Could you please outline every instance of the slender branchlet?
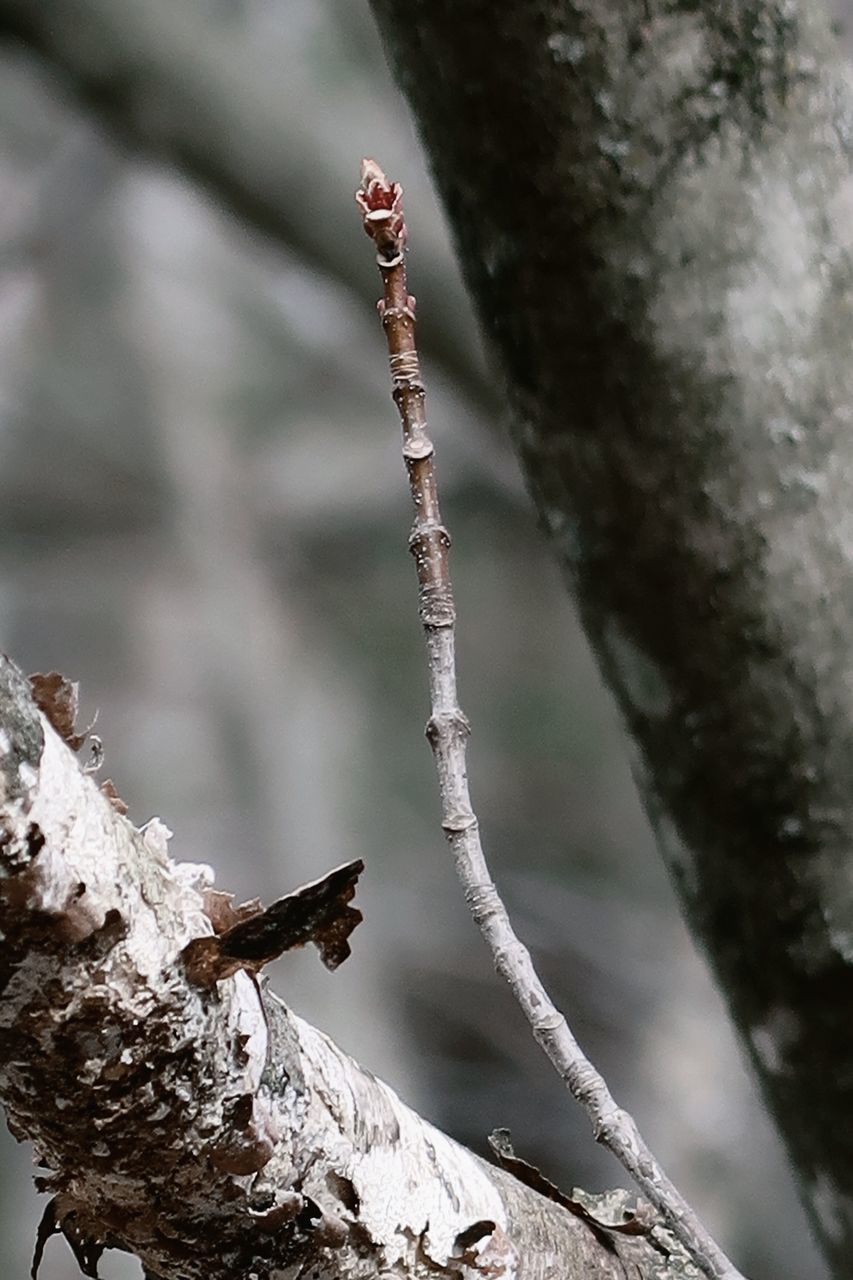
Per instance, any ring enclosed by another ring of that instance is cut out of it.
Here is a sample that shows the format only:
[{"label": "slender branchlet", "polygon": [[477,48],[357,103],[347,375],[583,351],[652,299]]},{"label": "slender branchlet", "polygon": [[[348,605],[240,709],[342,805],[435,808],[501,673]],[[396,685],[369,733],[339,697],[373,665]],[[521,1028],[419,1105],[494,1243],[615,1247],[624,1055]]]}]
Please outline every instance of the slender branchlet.
[{"label": "slender branchlet", "polygon": [[357,199],[366,231],[374,241],[383,282],[383,297],[378,306],[388,346],[393,395],[402,423],[403,451],[415,513],[409,544],[416,561],[419,590],[419,611],[427,642],[431,712],[426,731],[438,772],[443,825],[470,910],[490,949],[498,972],[507,982],[529,1022],[536,1039],[573,1096],[589,1114],[595,1138],[617,1157],[702,1273],[713,1280],[744,1280],[661,1168],[641,1136],[632,1117],[615,1103],[602,1076],[589,1062],[539,979],[527,948],[517,938],[486,863],[467,782],[466,749],[469,726],[457,699],[455,656],[455,611],[449,567],[450,538],[440,516],[432,443],[426,422],[425,399],[415,340],[415,299],[408,293],[405,264],[407,232],[402,209],[402,186],[388,180],[376,161],[364,159]]}]

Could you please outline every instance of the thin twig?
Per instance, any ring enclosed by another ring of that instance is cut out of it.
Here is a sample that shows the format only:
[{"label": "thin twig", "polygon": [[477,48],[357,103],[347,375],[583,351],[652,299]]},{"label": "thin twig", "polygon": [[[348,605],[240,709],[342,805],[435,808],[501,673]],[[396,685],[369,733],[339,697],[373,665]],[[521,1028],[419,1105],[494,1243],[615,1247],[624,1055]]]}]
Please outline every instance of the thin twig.
[{"label": "thin twig", "polygon": [[537,975],[527,948],[517,938],[490,874],[481,845],[478,822],[470,803],[465,752],[469,726],[457,699],[454,632],[455,612],[448,556],[450,539],[441,519],[434,466],[434,451],[425,416],[425,398],[415,342],[415,299],[408,294],[404,259],[406,236],[400,184],[390,182],[375,161],[365,159],[357,199],[366,231],[375,242],[385,295],[377,306],[387,339],[394,398],[401,418],[404,456],[416,516],[408,545],[415,556],[419,587],[419,613],[427,641],[431,711],[426,731],[435,759],[441,796],[443,829],[454,856],[469,908],[491,951],[497,971],[506,980],[530,1024],[535,1037],[574,1098],[588,1111],[595,1138],[618,1158],[702,1273],[713,1280],[744,1280],[663,1171],[642,1138],[632,1117],[615,1103],[603,1078],[583,1054],[563,1015],[555,1007]]}]

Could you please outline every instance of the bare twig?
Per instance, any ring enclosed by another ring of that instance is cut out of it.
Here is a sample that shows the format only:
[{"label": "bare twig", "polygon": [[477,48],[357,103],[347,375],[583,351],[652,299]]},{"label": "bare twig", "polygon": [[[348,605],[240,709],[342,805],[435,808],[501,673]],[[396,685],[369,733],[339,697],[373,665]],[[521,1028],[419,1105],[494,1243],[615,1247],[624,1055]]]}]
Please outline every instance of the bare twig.
[{"label": "bare twig", "polygon": [[415,557],[419,584],[419,613],[427,640],[431,711],[426,732],[435,758],[442,804],[442,826],[453,853],[468,905],[491,951],[497,971],[506,980],[530,1024],[535,1037],[575,1099],[588,1111],[595,1138],[618,1158],[703,1274],[714,1280],[744,1280],[661,1168],[641,1136],[632,1117],[615,1103],[602,1076],[586,1058],[537,975],[528,950],[517,937],[488,870],[469,793],[466,762],[467,721],[457,701],[455,659],[455,612],[448,556],[450,538],[441,520],[434,466],[434,450],[427,426],[415,337],[415,299],[408,294],[404,258],[406,235],[400,184],[390,182],[375,161],[365,159],[357,199],[366,231],[374,241],[385,290],[378,309],[387,339],[394,398],[402,421],[403,453],[416,515],[409,544]]}]

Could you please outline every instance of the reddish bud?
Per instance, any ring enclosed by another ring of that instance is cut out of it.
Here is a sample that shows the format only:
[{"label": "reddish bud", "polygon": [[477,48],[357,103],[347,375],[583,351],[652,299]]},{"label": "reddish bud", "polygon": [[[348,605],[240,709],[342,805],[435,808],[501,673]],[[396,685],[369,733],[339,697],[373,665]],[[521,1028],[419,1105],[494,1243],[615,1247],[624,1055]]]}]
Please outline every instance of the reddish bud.
[{"label": "reddish bud", "polygon": [[401,260],[406,240],[406,228],[402,210],[403,187],[397,182],[390,182],[375,160],[364,158],[361,167],[361,184],[355,195],[356,202],[362,213],[365,232],[375,241],[380,264],[387,267],[394,266]]}]

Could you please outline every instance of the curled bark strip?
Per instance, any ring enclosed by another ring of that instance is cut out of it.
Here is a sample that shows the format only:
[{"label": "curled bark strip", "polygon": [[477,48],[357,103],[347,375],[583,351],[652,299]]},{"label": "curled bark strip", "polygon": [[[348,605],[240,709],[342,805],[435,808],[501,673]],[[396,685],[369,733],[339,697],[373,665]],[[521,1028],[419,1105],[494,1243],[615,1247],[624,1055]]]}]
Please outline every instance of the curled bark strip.
[{"label": "curled bark strip", "polygon": [[460,1268],[493,1280],[515,1277],[518,1260],[517,1251],[511,1239],[498,1224],[485,1220],[475,1224],[466,1232],[457,1237],[457,1247],[461,1249],[458,1262]]},{"label": "curled bark strip", "polygon": [[109,801],[115,811],[121,816],[126,816],[128,812],[128,806],[119,795],[112,779],[108,778],[101,785],[100,789]]},{"label": "curled bark strip", "polygon": [[209,896],[207,902],[215,928],[231,915],[237,917],[237,923],[214,935],[190,940],[182,954],[188,977],[197,985],[209,988],[242,969],[253,975],[285,951],[313,942],[318,947],[324,964],[333,971],[350,955],[349,936],[362,919],[362,912],[349,905],[364,864],[360,858],[341,866],[263,909],[253,902],[235,909],[221,900],[227,895]]},{"label": "curled bark strip", "polygon": [[89,733],[89,728],[82,733],[76,731],[76,723],[79,707],[79,685],[55,671],[47,673],[35,673],[29,676],[29,680],[34,700],[36,704],[68,746],[75,752],[79,751]]},{"label": "curled bark strip", "polygon": [[31,1280],[37,1280],[47,1241],[55,1234],[63,1234],[83,1275],[98,1280],[98,1263],[105,1250],[110,1247],[106,1235],[84,1223],[78,1205],[67,1196],[57,1195],[50,1200],[45,1209],[37,1231],[31,1270]]},{"label": "curled bark strip", "polygon": [[215,935],[223,934],[238,924],[259,914],[264,910],[262,902],[256,898],[236,906],[233,905],[234,898],[233,894],[210,888],[203,893],[204,910],[211,922]]},{"label": "curled bark strip", "polygon": [[571,1196],[565,1193],[536,1167],[515,1155],[508,1129],[498,1129],[489,1134],[489,1144],[500,1166],[531,1188],[583,1219],[595,1230],[601,1232],[615,1232],[628,1235],[647,1235],[655,1225],[656,1219],[652,1206],[621,1191],[596,1197],[574,1188]]}]

